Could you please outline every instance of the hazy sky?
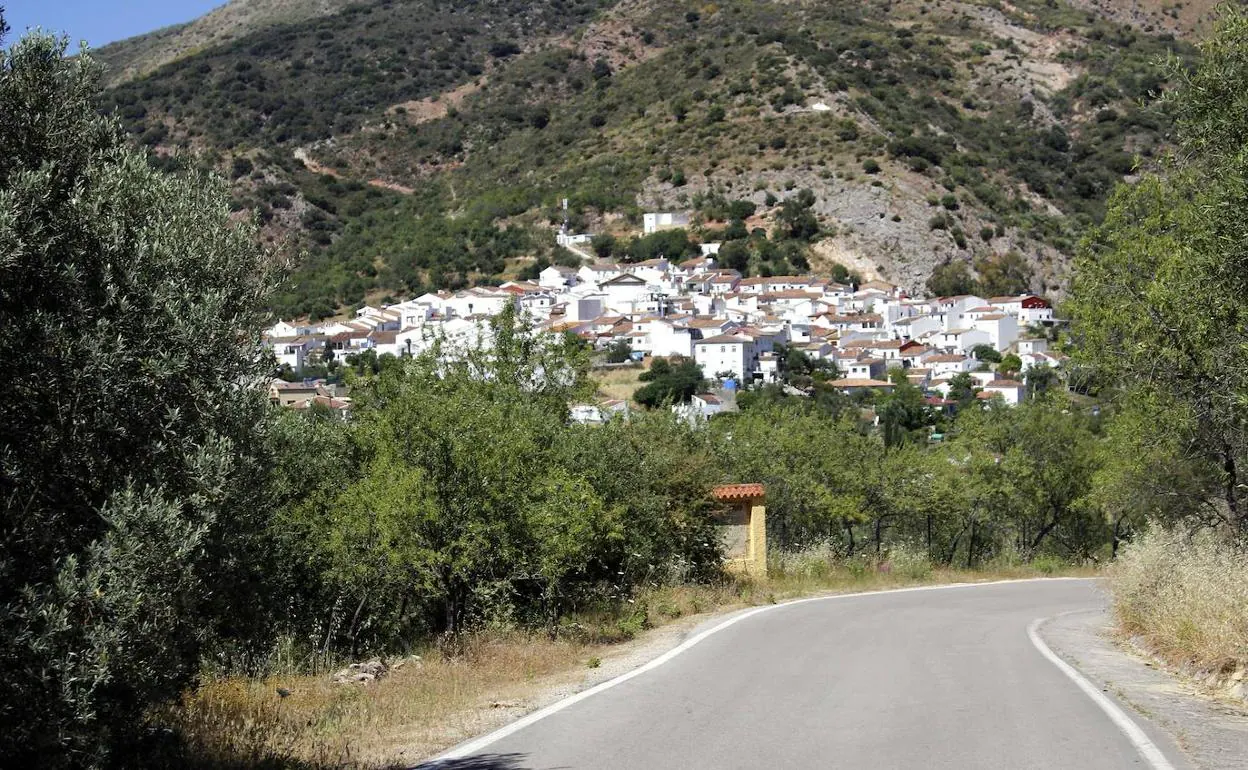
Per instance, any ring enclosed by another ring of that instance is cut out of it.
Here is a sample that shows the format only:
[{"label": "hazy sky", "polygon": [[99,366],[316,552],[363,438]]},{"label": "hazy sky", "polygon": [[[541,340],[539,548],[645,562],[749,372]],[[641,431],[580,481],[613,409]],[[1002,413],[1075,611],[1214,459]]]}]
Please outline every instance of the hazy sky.
[{"label": "hazy sky", "polygon": [[29,27],[42,27],[47,31],[69,34],[73,49],[83,39],[96,49],[104,44],[195,18],[215,7],[224,4],[225,0],[0,0],[0,6],[5,9],[4,16],[11,30],[9,43],[13,42]]}]

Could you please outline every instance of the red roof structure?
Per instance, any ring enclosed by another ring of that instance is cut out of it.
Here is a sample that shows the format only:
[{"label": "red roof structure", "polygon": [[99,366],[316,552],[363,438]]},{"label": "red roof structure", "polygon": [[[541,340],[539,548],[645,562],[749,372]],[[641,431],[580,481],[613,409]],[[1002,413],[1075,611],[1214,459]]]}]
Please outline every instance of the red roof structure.
[{"label": "red roof structure", "polygon": [[760,483],[747,483],[745,484],[733,484],[716,486],[712,491],[712,496],[719,501],[731,501],[760,498],[765,497],[765,486]]}]

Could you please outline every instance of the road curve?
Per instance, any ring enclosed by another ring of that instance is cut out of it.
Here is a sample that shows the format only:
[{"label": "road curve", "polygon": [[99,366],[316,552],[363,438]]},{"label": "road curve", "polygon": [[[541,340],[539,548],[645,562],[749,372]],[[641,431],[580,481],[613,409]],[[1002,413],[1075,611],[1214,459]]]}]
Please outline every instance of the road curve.
[{"label": "road curve", "polygon": [[922,768],[934,770],[1073,768],[1100,770],[1154,767],[1102,709],[1031,642],[1027,629],[1036,619],[1103,607],[1107,598],[1094,580],[1016,582],[872,594],[791,603],[756,612],[710,635],[661,664],[521,727],[473,742],[426,767],[453,770],[571,770],[785,768]]}]

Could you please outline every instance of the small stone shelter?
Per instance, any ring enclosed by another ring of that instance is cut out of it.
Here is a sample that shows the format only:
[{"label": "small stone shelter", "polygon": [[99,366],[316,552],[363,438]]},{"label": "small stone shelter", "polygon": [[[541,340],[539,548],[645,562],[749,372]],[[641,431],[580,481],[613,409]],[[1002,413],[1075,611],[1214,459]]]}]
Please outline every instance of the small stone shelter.
[{"label": "small stone shelter", "polygon": [[726,570],[752,576],[765,577],[767,573],[765,490],[763,483],[748,483],[716,486],[712,491],[713,498],[718,502],[725,505],[716,522],[724,549]]}]

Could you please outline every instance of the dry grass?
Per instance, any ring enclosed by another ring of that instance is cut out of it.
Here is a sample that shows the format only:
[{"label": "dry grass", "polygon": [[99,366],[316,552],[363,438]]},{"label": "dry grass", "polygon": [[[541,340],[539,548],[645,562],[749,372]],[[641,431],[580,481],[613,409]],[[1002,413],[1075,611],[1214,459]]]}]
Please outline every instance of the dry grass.
[{"label": "dry grass", "polygon": [[[276,676],[260,680],[232,678],[210,682],[185,697],[180,707],[165,716],[188,738],[200,761],[212,767],[318,768],[323,767],[375,768],[407,765],[505,722],[549,698],[583,687],[587,672],[624,655],[649,655],[643,639],[628,643],[644,631],[678,622],[688,628],[709,613],[812,595],[886,589],[925,584],[980,581],[1051,574],[1052,570],[1017,565],[976,571],[934,569],[921,555],[901,550],[884,559],[864,558],[846,562],[827,549],[813,549],[797,554],[773,554],[773,575],[767,580],[656,587],[641,593],[630,605],[571,617],[550,633],[492,630],[467,638],[453,651],[434,648],[417,651],[422,658],[369,685],[334,685],[327,676]],[[1079,574],[1094,574],[1087,570],[1062,570]],[[279,697],[278,687],[291,693]]]},{"label": "dry grass", "polygon": [[597,393],[601,398],[626,400],[631,403],[633,394],[644,384],[638,379],[645,369],[641,367],[593,371],[591,376],[597,386]]},{"label": "dry grass", "polygon": [[[586,657],[587,643],[540,635],[498,632],[466,638],[453,653],[432,648],[376,682],[365,685],[335,685],[328,676],[275,676],[256,681],[233,677],[209,682],[185,697],[179,709],[169,716],[201,757],[225,766],[271,765],[278,767],[386,767],[416,760],[490,726],[489,713],[526,697],[535,683],[563,671],[576,670]],[[282,698],[279,688],[290,694]]]},{"label": "dry grass", "polygon": [[1155,531],[1129,546],[1110,572],[1115,613],[1122,632],[1141,638],[1145,645],[1168,662],[1202,672],[1226,673],[1248,665],[1248,548],[1216,539],[1212,534],[1191,540],[1176,532]]}]

